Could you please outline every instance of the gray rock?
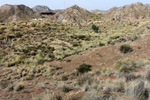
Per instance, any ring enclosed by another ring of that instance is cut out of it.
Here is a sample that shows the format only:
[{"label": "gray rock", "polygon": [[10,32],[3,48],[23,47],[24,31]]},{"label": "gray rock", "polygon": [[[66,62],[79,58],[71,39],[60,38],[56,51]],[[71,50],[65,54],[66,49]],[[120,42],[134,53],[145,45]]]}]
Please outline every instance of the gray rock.
[{"label": "gray rock", "polygon": [[57,20],[57,22],[61,22],[63,19],[64,17],[65,16],[61,14],[61,16],[60,14]]}]

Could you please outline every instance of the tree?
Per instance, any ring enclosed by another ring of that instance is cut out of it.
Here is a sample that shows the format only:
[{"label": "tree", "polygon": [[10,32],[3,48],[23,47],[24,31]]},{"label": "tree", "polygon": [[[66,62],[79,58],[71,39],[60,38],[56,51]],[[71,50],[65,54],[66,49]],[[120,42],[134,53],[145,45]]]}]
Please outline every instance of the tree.
[{"label": "tree", "polygon": [[98,33],[99,27],[94,24],[93,23],[92,28],[96,33]]}]

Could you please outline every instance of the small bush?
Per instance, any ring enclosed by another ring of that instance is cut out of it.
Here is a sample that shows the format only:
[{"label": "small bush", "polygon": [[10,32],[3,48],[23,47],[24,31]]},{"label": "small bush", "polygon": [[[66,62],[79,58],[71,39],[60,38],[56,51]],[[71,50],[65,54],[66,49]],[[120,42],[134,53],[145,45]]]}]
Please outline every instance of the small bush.
[{"label": "small bush", "polygon": [[26,87],[22,84],[18,84],[17,86],[16,84],[15,91],[19,91],[25,88]]},{"label": "small bush", "polygon": [[145,74],[146,75],[144,75],[146,80],[150,82],[150,65],[147,65],[146,67]]},{"label": "small bush", "polygon": [[132,96],[133,99],[131,100],[147,100],[148,98],[148,91],[145,87],[145,82],[141,81],[139,83],[135,83],[134,85],[127,88],[125,92],[125,95],[130,96]]},{"label": "small bush", "polygon": [[105,44],[101,42],[100,41],[99,46],[105,46]]},{"label": "small bush", "polygon": [[71,89],[69,87],[65,86],[63,86],[62,89],[63,92],[69,92]]},{"label": "small bush", "polygon": [[105,96],[102,92],[94,90],[95,91],[91,91],[85,95],[84,96],[82,99],[83,100],[108,100],[107,96]]},{"label": "small bush", "polygon": [[97,33],[98,33],[99,27],[93,24],[92,27],[93,30]]},{"label": "small bush", "polygon": [[71,60],[69,59],[65,62],[71,62]]},{"label": "small bush", "polygon": [[119,69],[119,72],[121,72],[125,74],[125,73],[129,73],[134,71],[134,70],[137,66],[135,62],[127,60],[128,61],[118,61],[115,67],[118,71]]},{"label": "small bush", "polygon": [[81,64],[77,70],[79,70],[77,71],[81,73],[85,73],[92,70],[91,69],[92,66],[84,63],[82,64]]},{"label": "small bush", "polygon": [[93,81],[93,76],[86,74],[83,75],[77,79],[78,86],[79,85],[81,86],[87,83],[90,85],[91,85],[94,80]]},{"label": "small bush", "polygon": [[134,50],[129,46],[131,45],[127,45],[125,44],[120,46],[120,50],[123,54],[124,53],[132,52]]},{"label": "small bush", "polygon": [[65,75],[62,76],[62,81],[64,81],[68,80],[68,77]]},{"label": "small bush", "polygon": [[7,88],[9,84],[7,81],[1,81],[0,84],[0,88],[3,89]]},{"label": "small bush", "polygon": [[41,95],[43,96],[33,97],[32,100],[62,100],[62,97],[55,94],[48,93],[44,93],[44,94]]}]

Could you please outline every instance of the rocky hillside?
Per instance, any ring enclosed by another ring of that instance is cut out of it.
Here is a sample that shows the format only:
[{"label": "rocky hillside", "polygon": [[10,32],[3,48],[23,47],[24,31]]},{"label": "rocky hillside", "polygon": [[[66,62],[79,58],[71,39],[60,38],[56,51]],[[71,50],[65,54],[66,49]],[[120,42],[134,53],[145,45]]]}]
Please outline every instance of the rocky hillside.
[{"label": "rocky hillside", "polygon": [[2,5],[4,6],[0,6],[0,22],[12,21],[23,20],[28,19],[34,16],[36,16],[36,15],[33,10],[28,7],[24,5]]},{"label": "rocky hillside", "polygon": [[134,3],[130,5],[128,5],[121,7],[114,7],[107,12],[105,18],[107,17],[108,18],[111,20],[120,20],[124,21],[129,20],[141,19],[145,18],[150,17],[150,5],[146,4],[145,5],[141,3],[137,2],[138,3]]},{"label": "rocky hillside", "polygon": [[87,20],[89,14],[90,16],[91,13],[85,9],[81,8],[78,6],[76,5],[74,5],[70,7],[55,15],[58,17],[56,17],[58,22],[68,23],[69,21],[69,23],[76,22],[80,22],[81,23]]},{"label": "rocky hillside", "polygon": [[49,7],[41,5],[38,5],[32,8],[33,10],[34,11],[39,13],[45,11],[51,11],[51,9]]}]

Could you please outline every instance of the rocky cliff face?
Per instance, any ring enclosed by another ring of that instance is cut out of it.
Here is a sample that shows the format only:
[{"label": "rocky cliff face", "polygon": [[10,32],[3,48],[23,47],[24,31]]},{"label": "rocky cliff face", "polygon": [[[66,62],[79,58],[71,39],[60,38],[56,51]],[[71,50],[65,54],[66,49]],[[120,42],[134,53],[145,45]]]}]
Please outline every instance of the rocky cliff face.
[{"label": "rocky cliff face", "polygon": [[69,23],[76,22],[80,22],[81,23],[87,20],[88,17],[91,13],[85,9],[78,7],[80,6],[74,5],[64,10],[59,13],[56,14],[57,22]]},{"label": "rocky cliff face", "polygon": [[32,8],[33,10],[34,11],[39,13],[42,12],[48,11],[52,11],[49,7],[40,5],[38,5]]},{"label": "rocky cliff face", "polygon": [[141,19],[145,18],[150,17],[150,5],[147,4],[145,5],[141,3],[133,3],[135,4],[128,5],[121,7],[114,7],[107,12],[105,18],[109,18],[111,20],[117,20],[121,21],[119,20],[123,21],[130,20]]},{"label": "rocky cliff face", "polygon": [[4,6],[0,6],[0,22],[13,21],[22,20],[29,19],[35,16],[36,16],[36,14],[33,10],[28,7],[24,5],[2,5]]}]

